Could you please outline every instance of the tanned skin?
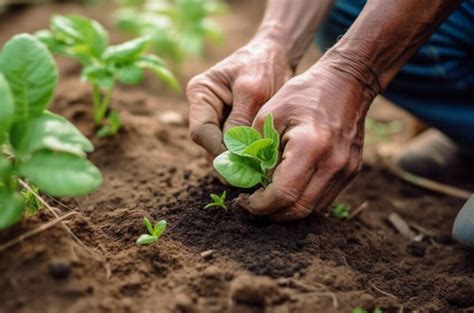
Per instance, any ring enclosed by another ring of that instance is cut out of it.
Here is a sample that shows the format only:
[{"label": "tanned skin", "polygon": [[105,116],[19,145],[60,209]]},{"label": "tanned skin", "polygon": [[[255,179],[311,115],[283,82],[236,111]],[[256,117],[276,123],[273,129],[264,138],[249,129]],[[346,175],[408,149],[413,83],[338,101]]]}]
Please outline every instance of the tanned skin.
[{"label": "tanned skin", "polygon": [[458,8],[462,0],[369,0],[356,20],[344,36],[311,67],[301,75],[294,76],[295,69],[332,4],[332,0],[269,0],[264,18],[254,38],[245,46],[204,73],[197,76],[188,84],[187,92],[190,103],[190,129],[193,140],[205,148],[210,159],[223,151],[222,132],[231,127],[242,125],[253,126],[261,131],[266,115],[272,112],[277,130],[281,133],[283,150],[281,161],[273,174],[272,182],[265,190],[261,189],[254,193],[242,206],[255,215],[266,215],[272,220],[281,222],[301,219],[314,212],[321,212],[329,207],[337,195],[354,177],[361,168],[365,118],[373,98],[386,88],[396,74],[416,51],[448,16]]}]

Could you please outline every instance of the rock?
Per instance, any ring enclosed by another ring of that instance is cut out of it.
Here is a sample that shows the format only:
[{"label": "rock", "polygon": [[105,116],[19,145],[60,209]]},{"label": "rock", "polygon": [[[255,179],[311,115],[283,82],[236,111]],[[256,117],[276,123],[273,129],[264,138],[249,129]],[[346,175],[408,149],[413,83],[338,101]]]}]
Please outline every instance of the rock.
[{"label": "rock", "polygon": [[205,259],[210,259],[214,253],[215,251],[216,250],[211,250],[213,249],[205,251],[200,254],[202,258],[203,257]]},{"label": "rock", "polygon": [[186,125],[186,121],[182,114],[179,113],[175,111],[165,111],[159,115],[159,119],[162,123],[173,126],[184,126]]},{"label": "rock", "polygon": [[267,277],[253,276],[244,273],[243,275],[237,276],[232,282],[230,286],[229,297],[230,302],[236,304],[245,304],[251,306],[264,306],[282,302],[288,298],[288,295],[281,292],[276,282]]},{"label": "rock", "polygon": [[69,260],[63,259],[55,259],[51,260],[48,266],[49,273],[54,279],[61,280],[65,279],[70,275],[71,269],[71,263]]}]

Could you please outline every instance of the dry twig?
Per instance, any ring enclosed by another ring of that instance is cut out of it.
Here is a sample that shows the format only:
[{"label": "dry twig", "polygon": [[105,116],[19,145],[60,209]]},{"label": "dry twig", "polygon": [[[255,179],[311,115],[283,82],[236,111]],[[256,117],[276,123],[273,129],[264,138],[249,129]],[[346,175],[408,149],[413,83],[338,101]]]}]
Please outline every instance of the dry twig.
[{"label": "dry twig", "polygon": [[349,221],[350,220],[354,218],[358,215],[363,211],[368,208],[368,201],[365,201],[355,209],[351,214],[347,220]]}]

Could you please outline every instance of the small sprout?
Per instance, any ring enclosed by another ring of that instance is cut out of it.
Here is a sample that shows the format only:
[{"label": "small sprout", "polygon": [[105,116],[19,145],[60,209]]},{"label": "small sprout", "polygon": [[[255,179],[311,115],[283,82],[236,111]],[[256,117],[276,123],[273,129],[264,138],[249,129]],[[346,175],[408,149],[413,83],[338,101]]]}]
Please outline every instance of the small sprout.
[{"label": "small sprout", "polygon": [[[352,313],[368,313],[368,311],[360,307],[358,307],[354,308],[351,312]],[[383,313],[383,312],[380,308],[376,307],[372,312],[373,313]]]},{"label": "small sprout", "polygon": [[156,223],[154,227],[152,225],[151,221],[147,218],[145,216],[144,220],[144,224],[148,230],[149,234],[143,234],[137,239],[136,244],[139,245],[145,245],[153,243],[159,240],[159,239],[163,234],[166,231],[167,223],[164,219]]},{"label": "small sprout", "polygon": [[270,112],[265,119],[262,135],[254,128],[245,126],[240,126],[232,128],[226,131],[224,135],[224,143],[228,150],[217,156],[213,161],[213,165],[216,170],[227,182],[233,186],[243,188],[251,188],[261,183],[265,188],[270,182],[270,170],[276,166],[278,159],[278,154],[280,143],[280,135],[275,129],[272,115]]},{"label": "small sprout", "polygon": [[338,203],[334,204],[331,210],[331,211],[335,217],[341,220],[346,220],[349,218],[350,214],[349,209],[347,204],[343,203]]},{"label": "small sprout", "polygon": [[204,207],[206,209],[212,207],[218,207],[223,208],[226,212],[228,209],[226,205],[225,206],[226,195],[226,191],[224,191],[219,197],[218,195],[211,193],[210,195],[212,202],[208,204]]},{"label": "small sprout", "polygon": [[37,213],[42,206],[42,204],[40,200],[39,200],[37,196],[39,192],[39,191],[38,187],[34,186],[30,186],[31,190],[27,189],[23,189],[21,192],[25,202],[25,207],[27,210],[28,214],[33,215]]}]

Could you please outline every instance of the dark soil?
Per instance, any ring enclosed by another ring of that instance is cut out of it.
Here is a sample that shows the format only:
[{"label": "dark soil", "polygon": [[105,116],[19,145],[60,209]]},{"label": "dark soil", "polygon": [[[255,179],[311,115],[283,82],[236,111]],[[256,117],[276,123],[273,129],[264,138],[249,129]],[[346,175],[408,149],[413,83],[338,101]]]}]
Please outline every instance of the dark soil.
[{"label": "dark soil", "polygon": [[[90,158],[104,173],[104,186],[95,193],[79,199],[47,199],[64,214],[71,211],[79,212],[68,220],[67,225],[80,241],[75,240],[59,225],[0,253],[0,312],[49,312],[348,312],[357,305],[372,309],[378,306],[389,312],[418,310],[422,312],[472,312],[474,305],[474,258],[450,240],[450,228],[462,201],[433,194],[404,183],[375,165],[365,165],[361,173],[337,199],[346,202],[354,209],[367,200],[368,208],[352,221],[342,222],[328,216],[313,216],[303,221],[285,225],[273,224],[263,219],[251,216],[233,205],[229,213],[219,209],[202,209],[209,200],[209,193],[229,192],[229,201],[240,193],[219,183],[206,162],[200,149],[189,140],[186,122],[169,125],[161,121],[162,112],[171,110],[185,117],[187,105],[184,97],[173,95],[157,86],[154,80],[148,79],[144,86],[135,89],[120,87],[114,95],[113,106],[121,112],[125,126],[116,138],[94,139],[96,150]],[[90,90],[77,79],[78,67],[72,62],[60,60],[62,79],[52,109],[73,121],[90,137],[94,131],[90,109]],[[232,14],[224,18],[228,41],[225,47],[209,51],[209,60],[192,62],[185,70],[183,82],[245,42],[255,28],[262,9],[262,3],[250,1],[233,2]],[[81,8],[69,5],[47,5],[14,11],[0,21],[0,44],[15,33],[44,27],[51,12],[83,12],[100,18],[104,8]],[[418,243],[410,243],[386,222],[388,215],[397,211],[408,223],[421,225],[434,235]],[[135,246],[135,239],[144,232],[143,217],[168,220],[169,229],[157,244],[143,247]],[[45,209],[37,215],[26,218],[17,226],[0,234],[0,244],[53,219]]]}]

